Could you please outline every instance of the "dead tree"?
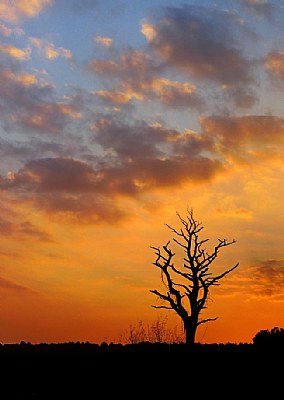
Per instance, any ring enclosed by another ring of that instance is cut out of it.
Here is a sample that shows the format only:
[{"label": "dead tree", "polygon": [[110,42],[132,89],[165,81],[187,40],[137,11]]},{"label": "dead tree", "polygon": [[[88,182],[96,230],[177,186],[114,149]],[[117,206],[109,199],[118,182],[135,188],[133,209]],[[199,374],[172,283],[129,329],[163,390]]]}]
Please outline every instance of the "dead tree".
[{"label": "dead tree", "polygon": [[210,239],[200,239],[199,235],[203,228],[202,224],[194,218],[192,209],[187,209],[187,217],[183,219],[177,211],[177,215],[182,226],[178,231],[167,224],[165,225],[175,234],[173,241],[184,250],[185,256],[182,261],[183,266],[176,266],[173,261],[175,254],[170,248],[170,240],[162,248],[150,246],[155,252],[157,257],[153,264],[161,270],[161,279],[166,289],[163,293],[158,290],[149,290],[163,301],[164,305],[154,305],[151,307],[174,310],[181,319],[183,323],[186,345],[193,345],[195,342],[196,333],[198,326],[207,322],[216,320],[219,317],[203,319],[201,317],[201,313],[207,306],[207,301],[210,287],[220,285],[219,281],[232,271],[238,267],[239,263],[219,275],[213,276],[211,270],[213,261],[218,257],[220,249],[235,243],[235,240],[219,239],[217,244],[212,252],[208,253],[203,245]]}]

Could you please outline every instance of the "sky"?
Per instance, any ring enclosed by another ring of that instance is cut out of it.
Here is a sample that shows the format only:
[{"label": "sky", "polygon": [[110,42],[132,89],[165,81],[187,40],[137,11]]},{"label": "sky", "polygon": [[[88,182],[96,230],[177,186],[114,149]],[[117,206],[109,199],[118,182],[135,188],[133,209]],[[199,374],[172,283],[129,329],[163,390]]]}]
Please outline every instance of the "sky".
[{"label": "sky", "polygon": [[222,1],[190,0],[0,0],[0,338],[1,344],[27,341],[32,343],[77,341],[102,342],[118,342],[141,323],[149,327],[161,318],[166,318],[169,329],[180,329],[181,323],[174,312],[152,308],[160,302],[149,290],[161,288],[160,270],[154,265],[155,255],[152,246],[161,247],[170,240],[172,248],[180,255],[174,245],[172,232],[167,226],[180,227],[177,212],[186,217],[187,209],[193,209],[195,219],[202,222],[207,251],[211,252],[220,237],[236,242],[222,250],[211,270],[213,274],[229,269],[239,261],[238,268],[221,280],[219,286],[213,288],[203,317],[219,319],[199,326],[196,339],[201,343],[233,343],[250,342],[258,331],[284,326],[284,117],[284,2],[280,0],[226,0]]}]

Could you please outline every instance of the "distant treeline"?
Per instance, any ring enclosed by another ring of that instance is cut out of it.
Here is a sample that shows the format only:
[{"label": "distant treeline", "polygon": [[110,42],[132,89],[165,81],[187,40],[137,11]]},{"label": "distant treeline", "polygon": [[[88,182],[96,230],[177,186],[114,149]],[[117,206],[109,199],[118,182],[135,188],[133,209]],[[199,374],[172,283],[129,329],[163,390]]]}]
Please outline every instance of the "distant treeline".
[{"label": "distant treeline", "polygon": [[18,343],[4,344],[0,343],[0,352],[18,350],[27,351],[33,348],[39,350],[63,351],[76,350],[105,352],[113,351],[117,352],[121,351],[125,352],[130,351],[164,350],[179,351],[214,351],[218,350],[231,351],[244,351],[256,346],[284,346],[284,328],[275,327],[270,330],[261,330],[254,336],[251,343],[220,343],[206,344],[196,343],[192,346],[188,346],[183,342],[174,343],[145,341],[141,341],[137,343],[130,343],[126,344],[109,342],[111,343],[103,342],[99,344],[90,342],[72,341],[60,343],[44,343],[34,344],[24,341]]}]

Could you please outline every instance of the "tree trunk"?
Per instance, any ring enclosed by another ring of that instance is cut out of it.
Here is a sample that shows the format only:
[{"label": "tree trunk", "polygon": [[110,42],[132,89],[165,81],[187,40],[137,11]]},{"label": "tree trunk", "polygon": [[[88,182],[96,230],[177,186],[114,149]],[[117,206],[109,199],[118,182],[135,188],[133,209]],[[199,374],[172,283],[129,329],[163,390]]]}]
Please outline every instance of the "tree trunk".
[{"label": "tree trunk", "polygon": [[196,332],[197,328],[197,321],[195,321],[190,315],[185,322],[184,320],[184,322],[185,340],[186,344],[190,346],[194,345],[195,341]]}]

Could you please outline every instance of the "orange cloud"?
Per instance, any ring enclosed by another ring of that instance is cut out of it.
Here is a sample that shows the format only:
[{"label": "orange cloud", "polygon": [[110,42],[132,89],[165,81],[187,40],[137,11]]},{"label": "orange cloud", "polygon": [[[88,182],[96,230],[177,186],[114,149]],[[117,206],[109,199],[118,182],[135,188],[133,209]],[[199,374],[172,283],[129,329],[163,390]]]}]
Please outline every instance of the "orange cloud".
[{"label": "orange cloud", "polygon": [[109,37],[97,36],[95,39],[96,42],[106,47],[111,47],[113,43],[113,40],[110,38]]},{"label": "orange cloud", "polygon": [[173,89],[181,93],[193,94],[192,93],[196,90],[196,86],[192,84],[187,83],[182,83],[174,81],[170,81],[169,79],[165,79],[159,78],[161,79],[156,79],[152,81],[151,86],[155,91],[159,93],[164,93],[168,91],[166,90]]},{"label": "orange cloud", "polygon": [[20,85],[27,86],[27,87],[30,86],[34,85],[37,83],[37,79],[35,75],[31,74],[23,73],[18,74],[18,75],[13,73],[12,71],[6,69],[2,69],[4,70],[0,71],[0,77],[6,81],[7,82],[12,81],[10,82],[20,83]]},{"label": "orange cloud", "polygon": [[162,70],[162,67],[152,61],[150,57],[144,53],[140,52],[131,51],[122,55],[116,60],[93,60],[89,65],[91,70],[99,74],[106,76],[119,86],[110,91],[100,91],[94,93],[99,97],[112,103],[123,104],[127,104],[133,99],[141,101],[153,98],[158,99],[164,104],[176,107],[182,106],[186,107],[190,106],[199,109],[203,108],[204,102],[200,96],[196,93],[196,86],[188,82],[183,82],[173,81],[165,78],[157,77]]},{"label": "orange cloud", "polygon": [[270,301],[280,301],[284,302],[284,260],[269,259],[261,261],[258,265],[247,267],[245,271],[240,274],[236,273],[236,278],[239,279],[239,288],[240,290],[242,285],[249,294],[249,298],[264,298]]},{"label": "orange cloud", "polygon": [[12,2],[9,0],[2,0],[0,4],[0,19],[8,21],[13,23],[17,23],[21,18],[30,18],[34,17],[43,11],[45,7],[52,4],[54,0],[15,0]]},{"label": "orange cloud", "polygon": [[44,48],[44,53],[47,59],[51,59],[51,60],[59,57],[60,56],[67,59],[72,59],[72,55],[71,51],[65,48],[60,47],[58,48],[54,48],[56,47],[52,44],[47,44]]},{"label": "orange cloud", "polygon": [[20,49],[11,45],[0,45],[0,52],[7,54],[11,57],[14,58],[21,60],[26,60],[30,58],[31,53],[31,49],[29,48],[24,49]]},{"label": "orange cloud", "polygon": [[59,51],[57,51],[53,45],[49,44],[45,46],[44,51],[45,57],[48,59],[54,59],[58,57],[59,55]]},{"label": "orange cloud", "polygon": [[267,55],[265,64],[268,71],[270,73],[276,77],[281,78],[279,79],[284,79],[284,51],[274,51],[276,52],[272,52]]},{"label": "orange cloud", "polygon": [[200,118],[200,123],[202,128],[206,134],[210,135],[214,138],[215,146],[215,150],[230,163],[244,167],[258,168],[269,163],[270,167],[275,166],[279,169],[283,168],[284,124],[284,119],[273,116],[253,116],[234,117],[214,116]]},{"label": "orange cloud", "polygon": [[204,103],[200,96],[196,92],[196,86],[190,83],[186,82],[181,82],[173,81],[163,78],[159,78],[154,80],[148,85],[148,89],[152,89],[155,94],[157,95],[161,102],[172,106],[173,107],[187,106],[192,106],[195,108],[202,108]]},{"label": "orange cloud", "polygon": [[243,146],[253,146],[256,151],[259,145],[264,147],[273,145],[277,147],[284,142],[284,119],[273,116],[254,116],[232,117],[227,117],[213,116],[211,117],[201,118],[200,122],[203,130],[209,134],[213,134],[225,149],[229,151],[236,150],[244,150]]},{"label": "orange cloud", "polygon": [[36,84],[37,83],[37,79],[35,75],[31,74],[21,74],[18,76],[18,80],[25,86],[31,86]]},{"label": "orange cloud", "polygon": [[150,42],[154,40],[156,36],[156,34],[155,27],[149,23],[145,22],[144,21],[141,25],[141,32],[145,35],[146,39]]},{"label": "orange cloud", "polygon": [[75,106],[69,104],[59,103],[58,105],[59,109],[62,113],[70,116],[75,119],[80,119],[82,116],[81,112],[78,111],[75,107]]},{"label": "orange cloud", "polygon": [[47,242],[53,242],[48,234],[34,226],[31,222],[27,221],[23,221],[20,223],[15,223],[8,220],[9,219],[0,218],[0,234],[6,237],[11,236],[17,238],[17,240],[21,239],[25,239],[30,240],[32,236],[36,240]]},{"label": "orange cloud", "polygon": [[41,54],[47,59],[52,60],[59,58],[57,57],[62,57],[68,60],[72,60],[73,56],[71,51],[68,49],[61,47],[57,47],[52,43],[45,40],[39,38],[31,37],[30,39],[30,43],[35,47],[36,47],[37,51]]},{"label": "orange cloud", "polygon": [[104,99],[112,103],[120,104],[124,104],[128,103],[133,99],[142,100],[144,99],[143,95],[133,91],[130,88],[128,91],[126,87],[125,90],[119,91],[121,90],[115,91],[98,91],[93,93],[94,95],[100,97],[98,98]]},{"label": "orange cloud", "polygon": [[34,291],[24,286],[20,285],[16,283],[6,279],[2,277],[0,277],[0,290],[5,289],[20,291],[29,291],[27,292],[35,293]]}]

